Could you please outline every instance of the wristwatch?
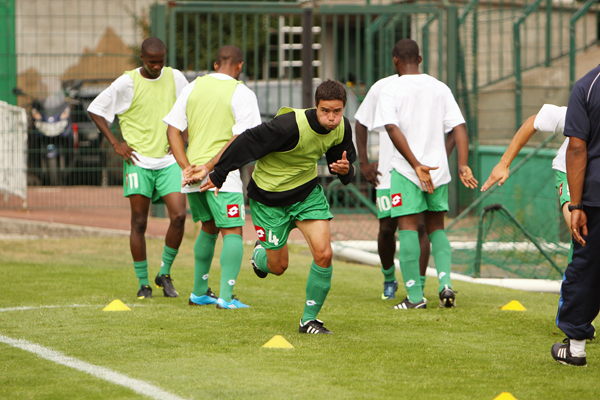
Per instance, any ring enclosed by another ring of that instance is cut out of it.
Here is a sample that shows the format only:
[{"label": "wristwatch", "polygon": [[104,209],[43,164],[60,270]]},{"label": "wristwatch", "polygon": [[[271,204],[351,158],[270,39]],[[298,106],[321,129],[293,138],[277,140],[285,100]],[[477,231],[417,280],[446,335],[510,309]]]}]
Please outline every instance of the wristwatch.
[{"label": "wristwatch", "polygon": [[568,209],[571,213],[574,210],[581,210],[583,209],[583,205],[582,204],[572,205],[574,204],[570,204],[568,205]]}]

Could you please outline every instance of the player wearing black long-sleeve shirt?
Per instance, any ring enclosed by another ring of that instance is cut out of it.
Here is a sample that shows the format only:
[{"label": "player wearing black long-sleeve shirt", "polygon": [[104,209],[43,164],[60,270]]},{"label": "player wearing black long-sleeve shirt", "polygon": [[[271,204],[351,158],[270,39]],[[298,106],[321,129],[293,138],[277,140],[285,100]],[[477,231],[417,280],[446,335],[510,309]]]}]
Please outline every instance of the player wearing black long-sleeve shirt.
[{"label": "player wearing black long-sleeve shirt", "polygon": [[339,176],[342,183],[349,184],[355,171],[352,165],[356,158],[350,123],[343,116],[346,99],[345,88],[340,83],[328,80],[318,87],[315,96],[316,109],[302,110],[282,108],[275,119],[248,130],[231,141],[220,157],[215,158],[216,164],[206,183],[202,186],[203,190],[221,186],[230,170],[237,169],[253,160],[258,160],[248,188],[252,218],[259,240],[256,244],[251,262],[258,277],[264,278],[270,273],[281,276],[287,268],[289,262],[287,239],[291,229],[298,227],[306,239],[314,258],[306,285],[306,302],[299,329],[300,333],[330,333],[316,317],[324,302],[331,285],[332,259],[329,220],[333,217],[322,188],[317,181],[317,161],[326,153],[330,172]]}]

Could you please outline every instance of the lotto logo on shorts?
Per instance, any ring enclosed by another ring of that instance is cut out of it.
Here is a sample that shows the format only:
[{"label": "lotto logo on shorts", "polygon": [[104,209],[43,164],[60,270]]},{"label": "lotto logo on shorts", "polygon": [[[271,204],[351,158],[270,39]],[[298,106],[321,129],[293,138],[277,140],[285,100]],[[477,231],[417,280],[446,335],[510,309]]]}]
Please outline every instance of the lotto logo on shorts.
[{"label": "lotto logo on shorts", "polygon": [[391,197],[392,207],[395,207],[402,206],[402,198],[400,193],[396,194],[393,194]]},{"label": "lotto logo on shorts", "polygon": [[227,213],[229,218],[236,218],[240,216],[239,210],[239,206],[237,204],[233,204],[231,205],[227,205]]},{"label": "lotto logo on shorts", "polygon": [[260,227],[255,225],[255,230],[259,240],[264,242],[266,238],[266,233],[264,228]]},{"label": "lotto logo on shorts", "polygon": [[563,184],[561,183],[559,187],[559,195],[562,195],[563,191]]}]

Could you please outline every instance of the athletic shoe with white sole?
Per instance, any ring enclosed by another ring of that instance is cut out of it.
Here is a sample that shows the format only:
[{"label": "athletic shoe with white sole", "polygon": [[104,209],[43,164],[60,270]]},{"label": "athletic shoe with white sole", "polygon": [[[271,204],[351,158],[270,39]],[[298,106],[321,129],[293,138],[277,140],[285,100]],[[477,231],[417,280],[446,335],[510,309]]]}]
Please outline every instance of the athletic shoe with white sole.
[{"label": "athletic shoe with white sole", "polygon": [[396,280],[389,282],[384,282],[384,288],[383,293],[381,296],[381,300],[386,300],[395,298],[395,293],[398,289],[398,283]]},{"label": "athletic shoe with white sole", "polygon": [[585,351],[578,353],[574,355],[570,352],[570,340],[567,338],[563,340],[564,344],[556,343],[552,346],[551,350],[551,354],[555,360],[561,363],[566,365],[583,366],[587,366],[586,355]]},{"label": "athletic shoe with white sole", "polygon": [[157,275],[155,279],[155,283],[158,288],[162,288],[165,297],[169,297],[174,298],[178,297],[178,293],[175,289],[172,283],[172,280],[169,273],[164,275]]},{"label": "athletic shoe with white sole", "polygon": [[318,334],[334,334],[323,326],[323,322],[317,319],[308,321],[304,325],[300,320],[299,333]]},{"label": "athletic shoe with white sole", "polygon": [[266,278],[268,274],[260,270],[257,266],[255,261],[254,260],[254,255],[257,250],[257,249],[262,248],[261,241],[257,240],[255,244],[252,257],[250,260],[250,262],[256,275],[261,279]]},{"label": "athletic shoe with white sole", "polygon": [[192,293],[190,296],[188,304],[194,306],[199,306],[215,304],[217,303],[217,296],[212,292],[210,288],[209,287],[207,291],[204,295],[200,296],[197,296]]},{"label": "athletic shoe with white sole", "polygon": [[223,298],[218,298],[216,307],[219,309],[234,309],[247,308],[251,307],[245,304],[244,304],[233,296],[230,302],[226,302]]},{"label": "athletic shoe with white sole", "polygon": [[445,285],[443,290],[439,293],[440,302],[439,307],[442,308],[452,308],[456,307],[455,293],[452,288],[451,288],[447,285]]},{"label": "athletic shoe with white sole", "polygon": [[426,309],[427,307],[427,300],[424,296],[423,298],[420,302],[416,303],[414,303],[410,301],[408,296],[400,303],[399,303],[392,308],[400,310],[413,309]]},{"label": "athletic shoe with white sole", "polygon": [[142,286],[138,292],[137,294],[137,298],[140,299],[152,298],[152,290],[150,286],[148,285],[142,285]]}]

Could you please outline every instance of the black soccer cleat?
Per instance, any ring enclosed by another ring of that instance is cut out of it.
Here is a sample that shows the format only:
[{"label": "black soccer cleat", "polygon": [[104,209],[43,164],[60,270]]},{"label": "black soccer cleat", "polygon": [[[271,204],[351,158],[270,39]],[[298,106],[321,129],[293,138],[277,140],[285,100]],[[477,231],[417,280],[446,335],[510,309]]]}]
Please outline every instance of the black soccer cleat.
[{"label": "black soccer cleat", "polygon": [[556,343],[552,346],[551,350],[551,354],[554,359],[560,363],[567,365],[582,366],[587,366],[586,353],[584,352],[580,352],[574,356],[570,350],[570,341],[567,337],[563,341],[564,344]]},{"label": "black soccer cleat", "polygon": [[268,274],[260,270],[257,266],[254,260],[254,252],[255,252],[257,248],[262,248],[262,246],[260,240],[256,240],[255,244],[252,257],[250,260],[250,262],[253,268],[254,272],[258,277],[262,279],[266,278]]},{"label": "black soccer cleat", "polygon": [[394,309],[402,310],[411,309],[426,309],[427,307],[427,299],[423,297],[423,298],[420,302],[416,303],[414,303],[410,301],[408,295],[402,302],[397,304],[398,305],[393,306]]},{"label": "black soccer cleat", "polygon": [[318,334],[334,334],[323,326],[323,322],[317,319],[308,321],[304,325],[300,320],[299,333]]},{"label": "black soccer cleat", "polygon": [[152,290],[150,286],[148,285],[143,285],[137,294],[137,298],[140,299],[152,298]]},{"label": "black soccer cleat", "polygon": [[169,273],[165,275],[157,275],[155,279],[155,283],[158,288],[162,288],[165,297],[169,297],[173,298],[178,297],[178,293],[175,289],[172,283],[172,280]]},{"label": "black soccer cleat", "polygon": [[453,308],[456,306],[455,293],[452,288],[451,288],[447,285],[445,285],[444,289],[439,293],[440,303],[440,308]]}]

